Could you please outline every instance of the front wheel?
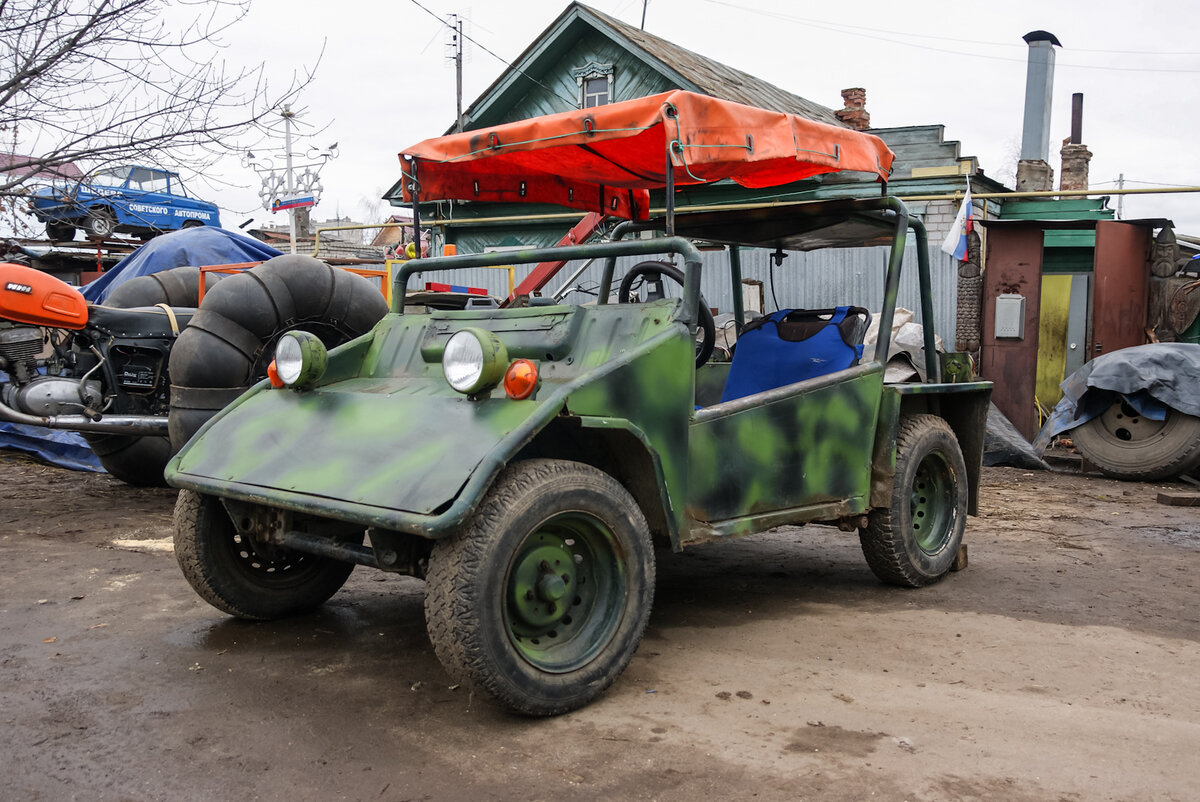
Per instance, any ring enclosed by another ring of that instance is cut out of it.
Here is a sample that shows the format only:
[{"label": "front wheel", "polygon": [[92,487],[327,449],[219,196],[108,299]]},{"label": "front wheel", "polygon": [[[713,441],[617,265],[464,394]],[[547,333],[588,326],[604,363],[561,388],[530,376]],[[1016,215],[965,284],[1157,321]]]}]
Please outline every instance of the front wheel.
[{"label": "front wheel", "polygon": [[882,582],[906,587],[919,587],[937,582],[947,573],[955,562],[965,529],[968,490],[966,467],[957,438],[945,420],[935,415],[922,414],[901,418],[897,439],[897,459],[891,503],[870,513],[867,526],[860,531],[860,543],[869,567]]},{"label": "front wheel", "polygon": [[344,585],[354,568],[354,564],[301,553],[259,542],[238,532],[224,507],[217,498],[185,490],[180,492],[174,512],[174,551],[186,579],[202,598],[221,611],[240,618],[255,620],[270,620],[309,611],[325,602]]},{"label": "front wheel", "polygon": [[586,705],[610,686],[629,663],[642,637],[652,606],[655,576],[653,550],[645,518],[633,498],[614,478],[592,467],[569,461],[540,459],[514,463],[501,474],[466,526],[454,536],[437,542],[431,556],[426,603],[427,626],[436,654],[450,674],[473,685],[503,707],[521,714],[543,716],[560,714]]},{"label": "front wheel", "polygon": [[70,224],[46,222],[46,232],[49,239],[53,241],[66,242],[74,240],[76,232],[75,226]]}]

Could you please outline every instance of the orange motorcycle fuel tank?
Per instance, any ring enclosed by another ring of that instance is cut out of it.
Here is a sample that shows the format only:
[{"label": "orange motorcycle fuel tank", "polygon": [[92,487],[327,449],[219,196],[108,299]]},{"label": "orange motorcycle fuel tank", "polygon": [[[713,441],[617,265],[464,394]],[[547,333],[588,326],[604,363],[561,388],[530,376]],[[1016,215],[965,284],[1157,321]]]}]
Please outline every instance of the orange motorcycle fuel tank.
[{"label": "orange motorcycle fuel tank", "polygon": [[27,266],[10,263],[0,263],[0,319],[32,325],[75,330],[82,329],[88,320],[88,303],[77,290],[59,279]]}]

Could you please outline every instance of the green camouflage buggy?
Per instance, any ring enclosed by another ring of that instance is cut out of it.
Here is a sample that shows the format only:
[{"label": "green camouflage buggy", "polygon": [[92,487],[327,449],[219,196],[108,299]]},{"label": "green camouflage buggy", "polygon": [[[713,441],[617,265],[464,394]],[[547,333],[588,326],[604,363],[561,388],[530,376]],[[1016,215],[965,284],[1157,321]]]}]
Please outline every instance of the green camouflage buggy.
[{"label": "green camouflage buggy", "polygon": [[[187,579],[204,599],[230,615],[263,620],[310,610],[338,591],[356,564],[425,578],[428,634],[446,670],[516,713],[550,716],[577,708],[600,696],[628,664],[648,623],[655,587],[655,547],[672,550],[792,524],[823,523],[858,532],[869,567],[886,583],[914,587],[938,581],[957,563],[967,515],[974,512],[990,386],[934,352],[928,251],[924,228],[892,197],[675,214],[673,187],[730,177],[747,186],[768,186],[840,169],[887,175],[892,153],[874,136],[681,92],[430,140],[406,151],[406,188],[413,201],[459,199],[548,201],[625,218],[607,242],[526,251],[423,259],[407,263],[396,276],[393,309],[369,334],[327,352],[318,339],[297,331],[281,339],[270,375],[205,425],[168,467],[167,479],[182,490],[176,511],[176,553]],[[877,344],[862,350],[867,313],[850,299],[833,310],[782,310],[755,321],[744,320],[738,248],[728,251],[739,338],[729,362],[711,359],[715,329],[700,293],[701,256],[696,243],[763,247],[779,253],[838,245],[891,245]],[[603,264],[597,302],[578,306],[534,298],[526,305],[444,311],[404,307],[405,291],[413,274],[501,264],[558,263],[585,258]],[[910,230],[917,240],[927,381],[885,382],[904,246]],[[666,188],[666,214],[649,214],[650,188]],[[665,277],[681,283],[681,298],[647,290]],[[621,257],[643,260],[616,280]]]}]

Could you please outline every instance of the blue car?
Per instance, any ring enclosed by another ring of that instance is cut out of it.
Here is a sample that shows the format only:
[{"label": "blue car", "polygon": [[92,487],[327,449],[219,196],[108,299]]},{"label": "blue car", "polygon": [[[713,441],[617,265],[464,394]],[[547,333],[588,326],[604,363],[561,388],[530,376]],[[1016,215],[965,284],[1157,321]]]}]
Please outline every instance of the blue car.
[{"label": "blue car", "polygon": [[40,188],[31,195],[28,211],[44,224],[50,240],[69,240],[74,238],[76,229],[81,229],[89,236],[103,239],[123,231],[146,239],[163,232],[200,225],[220,226],[219,211],[215,205],[188,195],[177,173],[150,167],[126,165],[104,168],[73,184],[62,184]]}]

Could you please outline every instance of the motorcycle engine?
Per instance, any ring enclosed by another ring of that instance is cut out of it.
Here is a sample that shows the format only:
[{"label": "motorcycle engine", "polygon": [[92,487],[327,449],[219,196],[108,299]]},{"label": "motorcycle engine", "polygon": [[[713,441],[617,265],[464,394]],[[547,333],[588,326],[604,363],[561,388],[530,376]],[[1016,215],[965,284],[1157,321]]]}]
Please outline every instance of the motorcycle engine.
[{"label": "motorcycle engine", "polygon": [[[39,375],[39,364],[46,361],[38,358],[46,344],[42,330],[38,327],[16,326],[0,329],[0,369],[10,373],[10,380],[0,385],[0,401],[11,408],[26,414],[45,416],[80,413],[85,407],[96,404],[102,398],[100,381],[89,381],[82,385],[77,379]],[[87,404],[81,396],[81,390],[88,395]]]},{"label": "motorcycle engine", "polygon": [[19,326],[0,329],[0,369],[10,372],[18,385],[27,382],[36,375],[37,358],[44,345],[42,330],[36,327]]},{"label": "motorcycle engine", "polygon": [[[82,384],[76,379],[56,377],[39,377],[21,386],[5,385],[3,395],[5,404],[25,414],[41,416],[51,416],[65,414],[80,414],[88,407],[93,406],[101,396],[101,386],[99,381],[90,380]],[[85,404],[81,396],[81,389],[89,396],[89,403]]]}]

